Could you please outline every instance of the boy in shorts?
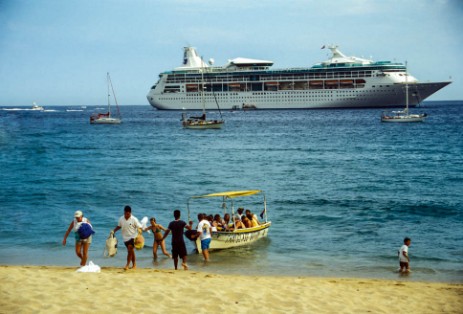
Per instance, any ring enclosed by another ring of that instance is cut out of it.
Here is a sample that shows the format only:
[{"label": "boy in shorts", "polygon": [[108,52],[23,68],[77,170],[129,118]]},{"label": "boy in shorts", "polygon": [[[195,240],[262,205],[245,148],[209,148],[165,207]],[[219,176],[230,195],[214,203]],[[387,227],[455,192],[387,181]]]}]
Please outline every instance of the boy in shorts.
[{"label": "boy in shorts", "polygon": [[399,249],[398,254],[399,258],[400,270],[398,270],[402,273],[409,273],[410,271],[409,263],[410,261],[408,253],[408,247],[409,247],[411,243],[411,239],[407,237],[404,240],[404,245]]}]

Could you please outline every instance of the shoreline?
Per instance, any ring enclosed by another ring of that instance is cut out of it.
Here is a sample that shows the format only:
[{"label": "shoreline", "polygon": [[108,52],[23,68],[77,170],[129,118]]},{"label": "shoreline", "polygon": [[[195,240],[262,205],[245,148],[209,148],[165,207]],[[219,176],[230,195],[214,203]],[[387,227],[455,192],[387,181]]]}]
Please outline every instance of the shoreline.
[{"label": "shoreline", "polygon": [[[233,275],[271,277],[286,277],[331,278],[378,280],[431,283],[454,284],[463,284],[462,278],[449,277],[449,275],[442,276],[442,274],[430,273],[428,268],[414,267],[410,274],[402,274],[398,272],[398,267],[392,266],[380,266],[378,270],[367,266],[363,271],[348,271],[338,272],[334,269],[321,269],[309,271],[303,268],[296,270],[292,268],[290,272],[285,269],[276,269],[269,271],[264,269],[246,268],[241,268],[237,265],[223,264],[214,259],[212,262],[205,264],[202,260],[202,256],[197,255],[189,255],[190,258],[188,264],[192,272],[202,272],[219,275]],[[54,265],[48,262],[29,264],[19,261],[14,262],[0,261],[0,267],[26,267],[65,268],[77,270],[80,266],[77,264],[77,259],[73,257],[55,261]],[[174,270],[173,264],[172,260],[162,256],[155,261],[153,261],[151,256],[137,256],[137,263],[138,269],[166,271]],[[89,258],[89,262],[92,261],[103,269],[123,269],[125,262],[125,255],[122,260],[119,255],[109,259],[106,257]]]},{"label": "shoreline", "polygon": [[210,306],[210,311],[246,313],[273,312],[305,312],[328,313],[340,312],[347,313],[369,312],[382,313],[400,312],[421,313],[460,313],[463,306],[463,284],[408,281],[381,279],[292,276],[225,275],[200,271],[167,270],[163,269],[141,268],[125,271],[121,268],[111,267],[102,267],[100,273],[77,273],[78,267],[56,266],[16,266],[0,265],[0,279],[2,283],[0,290],[0,307],[6,312],[62,312],[71,308],[75,311],[86,310],[91,306],[93,311],[103,313],[118,311],[151,313],[153,309],[186,313],[195,310],[203,310]]}]

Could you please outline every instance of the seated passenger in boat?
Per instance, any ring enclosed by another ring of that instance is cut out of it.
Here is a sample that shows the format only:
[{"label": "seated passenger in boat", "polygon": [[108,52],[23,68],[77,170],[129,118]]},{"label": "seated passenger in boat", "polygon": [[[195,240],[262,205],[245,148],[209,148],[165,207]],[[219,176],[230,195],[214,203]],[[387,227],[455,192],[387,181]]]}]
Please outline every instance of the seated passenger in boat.
[{"label": "seated passenger in boat", "polygon": [[211,225],[213,230],[212,230],[213,232],[215,228],[216,231],[222,231],[224,229],[223,225],[223,221],[220,215],[219,214],[215,214],[217,215],[214,215],[214,219]]},{"label": "seated passenger in boat", "polygon": [[246,217],[250,220],[251,224],[252,227],[256,227],[260,224],[258,219],[256,215],[252,213],[248,208],[246,211]]},{"label": "seated passenger in boat", "polygon": [[245,227],[246,228],[250,228],[252,227],[252,223],[251,222],[248,218],[249,217],[243,216],[241,220]]},{"label": "seated passenger in boat", "polygon": [[235,214],[235,217],[238,217],[241,221],[241,219],[244,214],[243,215],[244,210],[245,209],[241,207],[237,209],[237,214]]},{"label": "seated passenger in boat", "polygon": [[232,231],[236,231],[238,229],[242,229],[246,228],[242,221],[237,217],[235,217],[235,221],[234,226],[229,229]]},{"label": "seated passenger in boat", "polygon": [[230,222],[230,214],[226,213],[224,216],[223,221],[223,226],[225,230],[225,231],[229,231],[231,227],[232,228],[233,227],[233,223]]},{"label": "seated passenger in boat", "polygon": [[217,232],[217,228],[213,226],[214,216],[212,215],[205,215],[206,218],[209,222],[211,226],[211,228],[213,232]]}]

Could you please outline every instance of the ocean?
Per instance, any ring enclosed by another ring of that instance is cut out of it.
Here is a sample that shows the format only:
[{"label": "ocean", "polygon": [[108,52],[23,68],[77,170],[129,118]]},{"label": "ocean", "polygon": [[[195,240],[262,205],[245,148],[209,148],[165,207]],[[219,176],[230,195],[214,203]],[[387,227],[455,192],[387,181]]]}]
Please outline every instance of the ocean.
[{"label": "ocean", "polygon": [[[268,237],[248,247],[210,253],[212,262],[205,264],[187,239],[190,269],[219,273],[269,275],[356,277],[427,281],[463,282],[463,101],[451,102],[426,102],[414,111],[426,112],[429,116],[425,123],[386,124],[380,122],[381,109],[342,110],[222,111],[225,126],[220,130],[188,130],[181,127],[180,112],[158,111],[147,105],[121,106],[123,123],[119,125],[89,125],[89,115],[105,108],[59,106],[45,107],[45,111],[32,111],[27,108],[0,107],[0,204],[3,219],[0,224],[0,265],[54,265],[78,267],[79,261],[75,255],[72,234],[64,248],[61,242],[75,210],[82,210],[96,229],[88,258],[100,266],[125,266],[126,250],[118,231],[119,253],[113,258],[102,257],[106,238],[116,225],[125,205],[130,205],[136,218],[155,216],[160,224],[168,226],[174,209],[181,209],[183,219],[187,220],[186,204],[189,196],[232,190],[260,189],[265,192],[271,226]],[[152,260],[152,235],[144,233],[147,246],[137,253],[137,267],[172,269],[174,264],[159,251],[157,261]],[[411,276],[402,277],[396,272],[398,265],[397,252],[406,236],[410,237]],[[219,202],[208,204],[204,211],[211,214],[222,213]],[[243,201],[242,206],[259,213],[257,205]],[[218,112],[210,112],[209,117],[218,116]],[[170,236],[166,242],[170,251]]]}]

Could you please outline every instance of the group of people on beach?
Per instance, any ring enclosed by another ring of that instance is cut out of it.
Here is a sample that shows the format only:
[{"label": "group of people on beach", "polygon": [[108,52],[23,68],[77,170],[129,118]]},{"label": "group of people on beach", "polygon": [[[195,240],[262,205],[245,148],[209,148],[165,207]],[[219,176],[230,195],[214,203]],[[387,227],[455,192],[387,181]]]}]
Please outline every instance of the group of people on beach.
[{"label": "group of people on beach", "polygon": [[[163,254],[170,258],[173,258],[174,263],[174,267],[177,271],[179,258],[182,259],[182,266],[184,270],[188,270],[186,245],[184,241],[184,230],[186,229],[185,235],[192,241],[200,237],[201,243],[201,249],[205,262],[209,261],[209,249],[212,238],[212,232],[217,231],[230,231],[258,226],[259,222],[256,215],[247,209],[243,215],[244,208],[239,208],[234,218],[234,223],[230,222],[230,215],[226,213],[223,218],[218,214],[214,215],[207,215],[203,213],[198,214],[198,225],[194,231],[192,221],[186,222],[180,219],[181,215],[180,210],[173,210],[174,220],[170,222],[167,228],[157,223],[153,216],[150,220],[150,226],[144,228],[138,219],[132,215],[132,208],[128,205],[124,207],[124,214],[119,218],[117,226],[113,230],[114,233],[121,229],[123,241],[127,249],[127,262],[124,269],[136,269],[135,243],[136,237],[143,231],[152,231],[154,236],[153,249],[153,257],[156,258],[158,248],[161,247]],[[88,252],[92,239],[91,233],[87,238],[82,238],[78,231],[82,224],[90,224],[89,219],[83,216],[83,212],[79,210],[74,213],[74,219],[70,224],[64,236],[62,243],[65,247],[67,238],[72,230],[74,231],[75,239],[75,250],[76,254],[80,259],[80,265],[85,266],[88,259]],[[408,249],[411,243],[411,239],[406,237],[403,244],[398,252],[399,260],[399,273],[410,273]],[[167,252],[165,244],[165,240],[170,233],[172,233],[172,255]]]},{"label": "group of people on beach", "polygon": [[[138,219],[132,215],[132,208],[128,205],[124,207],[124,214],[119,218],[118,223],[112,232],[115,233],[121,229],[123,241],[127,249],[127,261],[124,270],[136,268],[136,260],[135,249],[137,236],[143,231],[152,231],[154,236],[153,249],[153,256],[156,260],[159,246],[165,256],[173,258],[175,270],[177,269],[179,258],[182,259],[182,268],[188,270],[187,259],[187,251],[183,236],[186,228],[185,234],[191,241],[200,238],[201,242],[201,249],[205,262],[209,261],[209,249],[212,238],[212,232],[217,231],[233,231],[238,229],[254,227],[259,225],[258,217],[249,210],[244,211],[244,208],[239,208],[234,218],[234,222],[231,222],[230,216],[227,212],[222,219],[219,214],[214,215],[207,215],[203,213],[198,214],[198,226],[193,230],[193,221],[187,223],[180,219],[181,213],[178,209],[173,212],[174,220],[170,222],[167,228],[157,223],[156,218],[150,218],[150,225],[144,228]],[[93,239],[91,235],[85,238],[81,238],[78,231],[83,223],[90,224],[89,219],[83,216],[83,212],[79,210],[75,212],[73,221],[70,224],[64,236],[62,244],[66,246],[66,241],[71,231],[74,231],[75,239],[75,250],[76,254],[80,259],[80,265],[85,266],[88,259],[88,251]],[[165,239],[172,232],[172,255],[166,251]]]},{"label": "group of people on beach", "polygon": [[[191,226],[180,220],[180,211],[175,209],[174,214],[175,220],[171,222],[167,228],[157,223],[153,216],[150,220],[150,226],[144,228],[138,219],[132,213],[132,208],[128,205],[124,207],[124,214],[119,218],[117,226],[111,231],[115,233],[121,229],[122,238],[127,250],[127,262],[124,269],[135,269],[136,265],[135,242],[138,235],[143,231],[152,231],[154,235],[153,252],[154,259],[156,258],[158,248],[161,247],[163,253],[170,258],[174,258],[174,265],[176,270],[179,256],[183,261],[182,266],[187,271],[186,257],[187,253],[185,244],[183,238],[183,228],[191,230]],[[80,265],[85,266],[88,259],[88,253],[89,247],[92,242],[92,236],[83,239],[79,236],[78,231],[82,223],[91,223],[86,217],[83,217],[82,211],[76,211],[73,220],[70,224],[64,236],[62,244],[66,246],[66,241],[71,231],[74,231],[75,237],[75,250],[76,254],[80,259]],[[172,231],[172,256],[167,251],[165,245],[165,239]]]}]

